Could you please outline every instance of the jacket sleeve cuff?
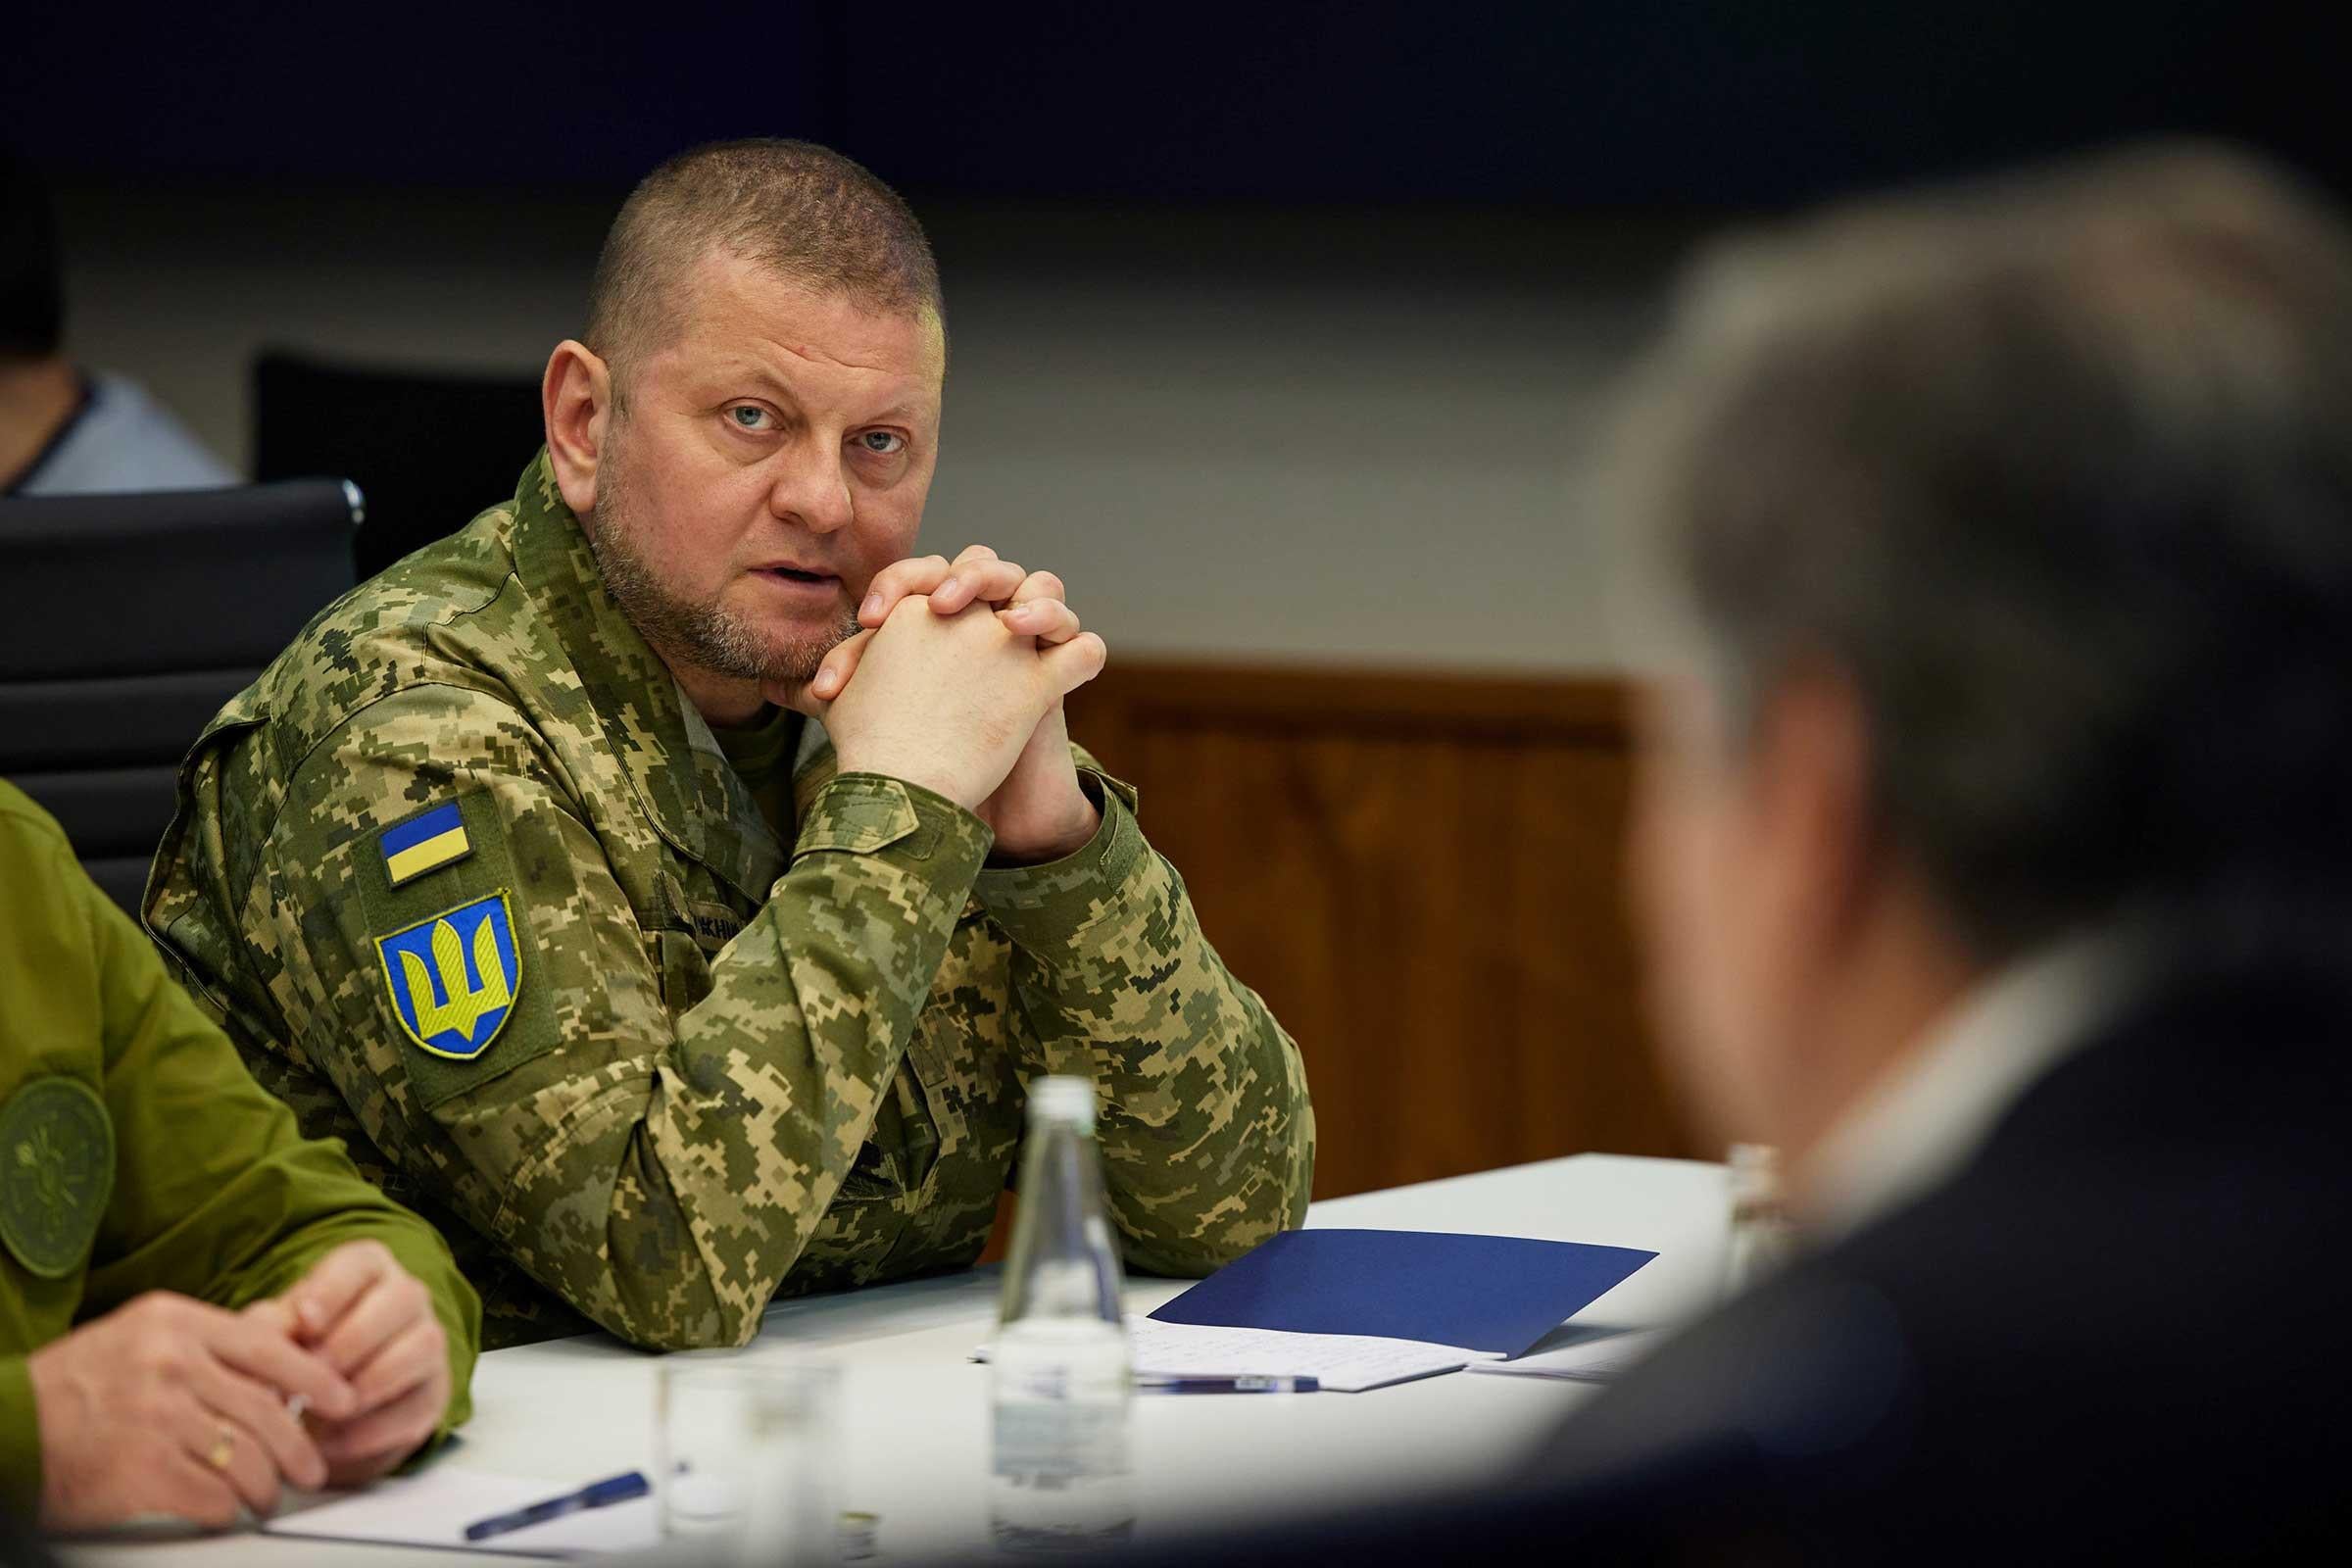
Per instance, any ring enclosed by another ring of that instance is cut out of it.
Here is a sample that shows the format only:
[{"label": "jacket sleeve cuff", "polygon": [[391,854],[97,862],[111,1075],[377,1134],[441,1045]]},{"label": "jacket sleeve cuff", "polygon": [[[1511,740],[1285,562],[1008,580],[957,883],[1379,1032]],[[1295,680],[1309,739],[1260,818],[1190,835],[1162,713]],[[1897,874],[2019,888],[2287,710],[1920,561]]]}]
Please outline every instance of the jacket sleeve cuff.
[{"label": "jacket sleeve cuff", "polygon": [[1073,854],[1044,864],[982,869],[975,881],[974,894],[1011,942],[1033,953],[1068,948],[1092,926],[1113,914],[1147,849],[1136,815],[1137,793],[1133,787],[1082,763],[1079,775],[1099,804],[1102,821],[1093,840]]},{"label": "jacket sleeve cuff", "polygon": [[37,1516],[44,1482],[37,1408],[24,1355],[0,1355],[0,1510],[29,1527]]},{"label": "jacket sleeve cuff", "polygon": [[985,822],[943,795],[881,773],[835,773],[810,803],[793,846],[793,871],[814,857],[838,854],[881,860],[913,878],[953,913],[960,912],[996,836]]},{"label": "jacket sleeve cuff", "polygon": [[944,898],[961,904],[993,844],[993,832],[978,816],[927,788],[884,775],[854,772],[835,775],[814,795],[800,826],[792,858],[796,865],[807,856],[829,853],[881,857],[934,885]]}]

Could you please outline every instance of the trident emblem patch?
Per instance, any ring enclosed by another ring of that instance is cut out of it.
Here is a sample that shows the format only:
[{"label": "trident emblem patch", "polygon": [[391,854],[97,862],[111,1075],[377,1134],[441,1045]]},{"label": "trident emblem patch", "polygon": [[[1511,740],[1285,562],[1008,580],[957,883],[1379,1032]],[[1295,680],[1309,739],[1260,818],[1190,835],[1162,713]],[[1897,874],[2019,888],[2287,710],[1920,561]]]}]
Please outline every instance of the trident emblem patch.
[{"label": "trident emblem patch", "polygon": [[431,1054],[469,1060],[482,1054],[510,1015],[521,985],[520,965],[504,889],[376,941],[395,1012],[412,1040]]}]

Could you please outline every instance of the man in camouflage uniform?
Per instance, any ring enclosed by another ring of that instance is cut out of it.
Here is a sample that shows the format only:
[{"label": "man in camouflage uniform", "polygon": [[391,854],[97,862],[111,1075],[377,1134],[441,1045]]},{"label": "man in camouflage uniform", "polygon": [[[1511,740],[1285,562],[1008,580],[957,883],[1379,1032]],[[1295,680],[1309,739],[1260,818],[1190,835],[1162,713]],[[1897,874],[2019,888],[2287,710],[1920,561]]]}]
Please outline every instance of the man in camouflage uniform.
[{"label": "man in camouflage uniform", "polygon": [[1313,1122],[1296,1048],[1203,940],[1178,875],[1141,838],[1132,795],[1067,743],[1060,697],[1100,668],[1103,650],[1063,604],[1060,583],[972,548],[955,562],[907,558],[933,467],[945,349],[935,269],[912,215],[863,169],[806,144],[760,142],[697,149],[651,175],[625,206],[600,262],[587,343],[561,344],[545,379],[548,444],[504,503],[334,604],[208,727],[189,759],[144,908],[151,932],[310,1133],[338,1135],[386,1189],[440,1221],[483,1296],[492,1345],[599,1325],[649,1348],[741,1345],[772,1297],[959,1268],[978,1257],[1014,1157],[1027,1081],[1048,1070],[1093,1077],[1112,1211],[1132,1266],[1200,1274],[1300,1218],[1312,1173]]}]

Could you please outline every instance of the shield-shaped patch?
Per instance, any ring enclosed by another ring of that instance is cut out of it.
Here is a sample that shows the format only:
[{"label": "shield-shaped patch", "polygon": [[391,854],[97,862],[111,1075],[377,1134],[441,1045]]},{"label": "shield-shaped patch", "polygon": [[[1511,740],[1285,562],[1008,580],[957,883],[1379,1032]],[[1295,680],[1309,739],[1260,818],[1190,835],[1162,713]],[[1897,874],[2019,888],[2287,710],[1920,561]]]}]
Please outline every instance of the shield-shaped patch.
[{"label": "shield-shaped patch", "polygon": [[486,1050],[514,1009],[523,979],[505,889],[376,940],[395,1013],[412,1041],[432,1054],[455,1059],[475,1059]]}]

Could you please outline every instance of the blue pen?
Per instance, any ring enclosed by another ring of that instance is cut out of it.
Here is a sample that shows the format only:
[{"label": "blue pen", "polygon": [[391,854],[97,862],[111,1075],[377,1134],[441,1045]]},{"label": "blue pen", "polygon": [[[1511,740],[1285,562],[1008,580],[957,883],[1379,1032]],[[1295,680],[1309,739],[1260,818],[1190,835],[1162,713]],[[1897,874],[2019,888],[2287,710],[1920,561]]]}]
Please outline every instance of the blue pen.
[{"label": "blue pen", "polygon": [[1312,1376],[1243,1375],[1239,1376],[1209,1376],[1141,1377],[1133,1384],[1138,1393],[1191,1394],[1306,1394],[1319,1392],[1319,1380]]},{"label": "blue pen", "polygon": [[473,1542],[508,1533],[582,1510],[598,1508],[648,1494],[651,1484],[641,1472],[631,1471],[589,1484],[576,1492],[540,1501],[518,1510],[482,1519],[466,1526],[464,1539]]}]

